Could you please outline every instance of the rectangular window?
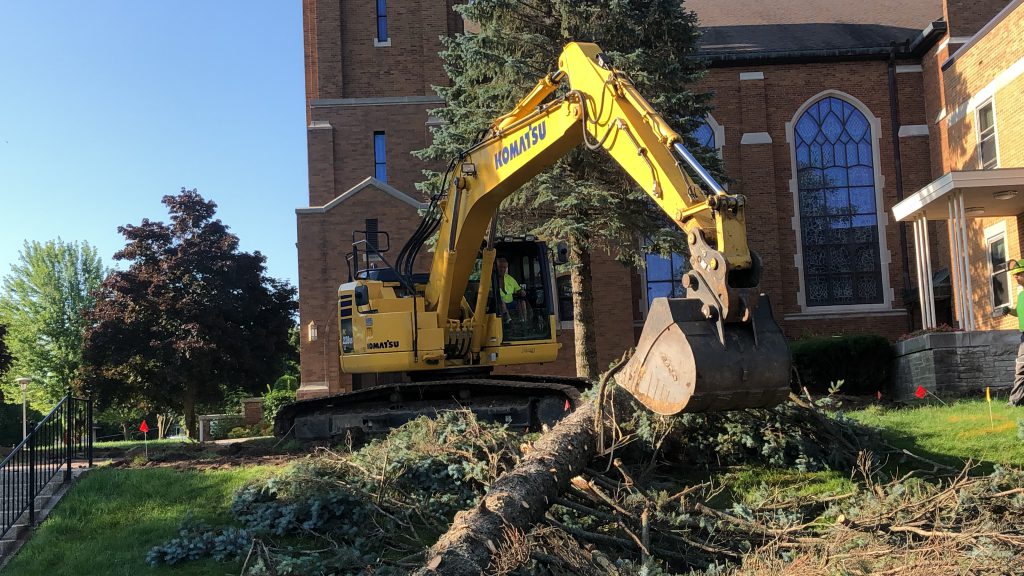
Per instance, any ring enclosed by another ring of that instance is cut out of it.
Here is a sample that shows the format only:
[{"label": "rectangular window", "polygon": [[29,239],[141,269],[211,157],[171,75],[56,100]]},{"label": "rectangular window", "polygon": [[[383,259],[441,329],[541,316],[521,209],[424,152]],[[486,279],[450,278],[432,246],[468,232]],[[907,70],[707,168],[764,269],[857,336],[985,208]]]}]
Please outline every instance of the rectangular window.
[{"label": "rectangular window", "polygon": [[993,308],[1008,305],[1010,301],[1008,289],[1009,285],[1007,272],[1006,239],[1005,231],[986,238],[989,257],[990,271],[990,282]]},{"label": "rectangular window", "polygon": [[993,102],[990,101],[978,108],[977,113],[978,137],[978,146],[979,162],[982,169],[990,169],[998,167],[998,156],[996,136],[996,121]]},{"label": "rectangular window", "polygon": [[374,158],[375,168],[374,173],[375,177],[382,182],[387,182],[386,153],[386,147],[385,132],[374,132],[373,138],[374,140]]},{"label": "rectangular window", "polygon": [[645,255],[646,263],[645,278],[646,282],[647,304],[647,309],[649,309],[654,298],[661,297],[682,297],[684,293],[682,288],[681,279],[685,269],[685,261],[682,255],[674,253],[669,257],[665,257],[658,254],[649,254]]},{"label": "rectangular window", "polygon": [[384,43],[389,39],[387,27],[387,19],[386,0],[376,0],[376,20],[377,34],[376,43]]}]

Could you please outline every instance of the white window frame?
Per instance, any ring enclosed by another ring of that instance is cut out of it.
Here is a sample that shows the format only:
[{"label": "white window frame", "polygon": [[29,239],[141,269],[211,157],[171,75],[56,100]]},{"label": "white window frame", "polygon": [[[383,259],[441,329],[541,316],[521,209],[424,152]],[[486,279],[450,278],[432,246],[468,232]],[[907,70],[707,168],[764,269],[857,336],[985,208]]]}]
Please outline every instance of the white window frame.
[{"label": "white window frame", "polygon": [[[990,98],[978,106],[975,110],[975,132],[977,145],[978,163],[978,169],[983,170],[996,169],[1000,167],[1000,155],[999,150],[997,113],[994,98]],[[991,136],[994,146],[995,155],[994,164],[986,168],[984,159],[982,155],[982,131],[981,126],[982,110],[991,105],[992,115],[992,119]]]},{"label": "white window frame", "polygon": [[[988,300],[992,307],[993,311],[1000,306],[1009,305],[1011,301],[1012,288],[1014,284],[1008,272],[1008,268],[1001,272],[996,272],[991,261],[991,245],[998,240],[1002,240],[1004,244],[1004,248],[1007,262],[1010,260],[1009,255],[1009,247],[1005,220],[1004,220],[985,228],[984,233],[985,236],[986,264],[988,268],[988,281],[987,285],[989,293]],[[999,303],[995,302],[995,295],[993,287],[993,280],[997,274],[1003,274],[1005,283],[1006,301]]]}]

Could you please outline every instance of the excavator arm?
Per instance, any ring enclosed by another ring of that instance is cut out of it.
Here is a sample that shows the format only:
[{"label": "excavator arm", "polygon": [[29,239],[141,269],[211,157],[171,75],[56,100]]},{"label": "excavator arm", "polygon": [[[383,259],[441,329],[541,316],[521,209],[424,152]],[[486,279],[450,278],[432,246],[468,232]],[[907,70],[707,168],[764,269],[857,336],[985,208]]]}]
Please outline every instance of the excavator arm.
[{"label": "excavator arm", "polygon": [[[562,53],[558,71],[542,79],[511,112],[495,120],[486,138],[465,153],[456,167],[452,187],[442,207],[444,214],[426,297],[428,309],[442,310],[449,319],[459,317],[457,294],[462,294],[487,226],[502,200],[581,143],[592,149],[604,149],[687,235],[691,246],[691,265],[708,296],[709,313],[729,322],[743,319],[756,304],[759,270],[748,247],[744,211],[745,197],[728,194],[683,145],[681,137],[656,113],[624,74],[612,68],[595,44],[570,43]],[[564,97],[547,100],[566,80],[572,90]],[[689,166],[706,185],[706,192],[680,166]]]},{"label": "excavator arm", "polygon": [[[618,380],[651,409],[660,413],[674,413],[686,408],[711,410],[776,404],[788,395],[789,355],[785,341],[760,290],[760,260],[750,251],[746,233],[744,196],[728,194],[685,148],[680,137],[639,93],[625,74],[614,69],[595,43],[569,43],[562,52],[556,72],[544,78],[508,113],[495,120],[487,134],[454,164],[450,187],[440,204],[441,218],[436,251],[424,297],[424,308],[453,323],[468,322],[478,334],[484,332],[485,315],[480,305],[471,319],[462,298],[488,229],[502,200],[581,143],[594,150],[604,149],[688,236],[691,269],[682,279],[688,298],[653,303],[636,353]],[[490,275],[481,275],[480,294],[489,290]],[[704,184],[703,189],[687,174],[687,165]],[[559,98],[553,95],[566,82],[569,91]],[[493,250],[484,249],[484,262],[493,261]]]}]

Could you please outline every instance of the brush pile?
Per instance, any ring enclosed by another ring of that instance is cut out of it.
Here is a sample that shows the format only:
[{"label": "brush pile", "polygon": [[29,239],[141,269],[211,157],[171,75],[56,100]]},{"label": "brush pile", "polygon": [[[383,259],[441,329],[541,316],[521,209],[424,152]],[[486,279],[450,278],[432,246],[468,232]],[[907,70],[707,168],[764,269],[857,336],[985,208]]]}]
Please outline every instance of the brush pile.
[{"label": "brush pile", "polygon": [[[610,439],[535,515],[539,520],[521,528],[507,523],[502,538],[477,541],[489,554],[488,574],[875,574],[1012,573],[1024,570],[1017,552],[1024,548],[1024,473],[1002,468],[989,475],[972,475],[888,446],[871,431],[797,399],[774,409],[663,418],[638,409],[608,433]],[[450,412],[435,420],[419,419],[357,450],[347,446],[323,449],[281,475],[239,491],[232,506],[240,527],[213,528],[187,521],[179,537],[150,551],[151,564],[171,564],[197,557],[240,558],[243,574],[454,574],[429,550],[449,529],[458,511],[477,511],[500,475],[514,469],[543,444],[495,425],[477,422],[469,412]],[[840,479],[834,491],[802,492],[800,484],[755,486],[742,492],[729,483],[734,474],[750,469],[816,471]],[[888,475],[896,469],[914,469],[896,478]]]}]

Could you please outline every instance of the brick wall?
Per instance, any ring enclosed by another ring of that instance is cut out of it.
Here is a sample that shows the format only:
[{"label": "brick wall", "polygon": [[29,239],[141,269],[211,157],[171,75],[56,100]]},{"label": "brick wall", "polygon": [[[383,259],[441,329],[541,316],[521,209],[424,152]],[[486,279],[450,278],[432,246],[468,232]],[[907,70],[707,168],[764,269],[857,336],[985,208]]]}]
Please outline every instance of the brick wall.
[{"label": "brick wall", "polygon": [[968,37],[972,36],[988,23],[997,13],[1007,6],[1010,0],[944,0],[944,18],[947,23],[950,36],[955,37]]},{"label": "brick wall", "polygon": [[[943,172],[955,170],[970,170],[978,168],[976,115],[973,109],[961,110],[962,116],[954,113],[981,93],[1014,64],[1024,58],[1024,7],[1018,7],[1004,19],[955,59],[947,69],[941,72],[942,84],[946,102],[946,116],[936,125],[944,134]],[[994,93],[1001,167],[1024,166],[1024,153],[1021,149],[1024,137],[1024,78],[1020,76]]]},{"label": "brick wall", "polygon": [[440,36],[454,34],[462,30],[462,19],[451,10],[454,1],[410,0],[388,3],[388,18],[389,46],[375,46],[376,26],[375,1],[343,1],[303,0],[307,103],[317,99],[360,98],[433,94],[432,85],[445,85],[446,79],[437,54],[441,48]]},{"label": "brick wall", "polygon": [[[764,288],[771,295],[776,316],[789,337],[826,333],[873,332],[894,338],[910,329],[902,301],[905,277],[899,228],[888,215],[897,198],[887,62],[866,61],[712,69],[699,87],[716,93],[713,116],[725,128],[724,162],[732,191],[749,196],[748,225],[751,246],[765,261]],[[378,99],[355,106],[330,99],[420,97],[433,95],[428,85],[444,83],[436,37],[462,29],[462,21],[448,9],[453,2],[407,1],[389,15],[391,47],[373,47],[372,2],[304,0],[308,107],[310,120],[318,123],[309,134],[310,206],[323,205],[373,173],[372,132],[383,129],[388,136],[389,184],[411,195],[425,165],[407,153],[428,144],[427,110],[437,105],[423,102],[383,105]],[[791,190],[792,150],[785,129],[803,103],[828,89],[839,91],[858,99],[881,124],[877,140],[883,184],[884,231],[893,310],[882,314],[815,315],[801,309],[797,300],[800,283],[795,258],[798,239],[794,230],[794,195]],[[396,231],[419,218],[385,194],[366,191],[324,215],[299,215],[301,316],[333,324],[335,289],[341,280],[351,229],[368,217],[378,217],[382,229]],[[642,315],[638,305],[645,300],[640,275],[621,266],[609,255],[597,249],[594,258],[599,364],[604,367],[632,343],[633,328]],[[940,103],[925,99],[931,88],[927,69],[937,69],[940,55],[935,52],[925,64],[926,73],[899,74],[897,87],[903,124],[927,124]],[[904,193],[908,194],[927,184],[933,177],[934,136],[901,140]],[[337,372],[337,334],[317,346],[303,345],[303,380],[342,382]],[[572,331],[563,331],[559,337],[564,346],[558,361],[545,367],[523,366],[515,371],[574,374]],[[744,134],[767,134],[772,142],[740,144]],[[762,72],[763,80],[740,80],[740,72]],[[938,248],[945,239],[940,227],[932,237]],[[398,234],[392,234],[396,246],[405,240]]]},{"label": "brick wall", "polygon": [[367,177],[374,175],[374,155],[373,134],[377,131],[385,132],[386,146],[387,183],[409,194],[416,194],[415,184],[423,179],[422,171],[427,168],[440,169],[439,163],[430,163],[419,160],[410,152],[425,148],[430,142],[427,111],[438,104],[392,104],[388,105],[356,105],[315,107],[313,111],[316,120],[329,123],[330,128],[311,128],[309,132],[310,206],[322,206]]},{"label": "brick wall", "polygon": [[[382,130],[386,135],[388,184],[419,200],[414,184],[422,179],[422,169],[438,167],[416,159],[411,152],[429,144],[428,109],[438,106],[432,86],[446,83],[438,54],[441,36],[462,31],[462,19],[450,9],[453,1],[412,0],[388,3],[388,45],[375,45],[376,27],[375,2],[303,0],[308,135],[309,207],[323,207],[374,173],[373,132]],[[339,373],[336,304],[337,287],[348,278],[344,255],[351,249],[352,230],[363,229],[366,218],[378,218],[380,230],[389,232],[395,251],[405,243],[420,218],[415,207],[375,188],[366,188],[325,213],[300,213],[297,218],[300,304],[302,397],[349,389],[352,379]],[[308,340],[309,322],[318,325],[318,341]],[[428,269],[422,256],[418,269]]]}]

